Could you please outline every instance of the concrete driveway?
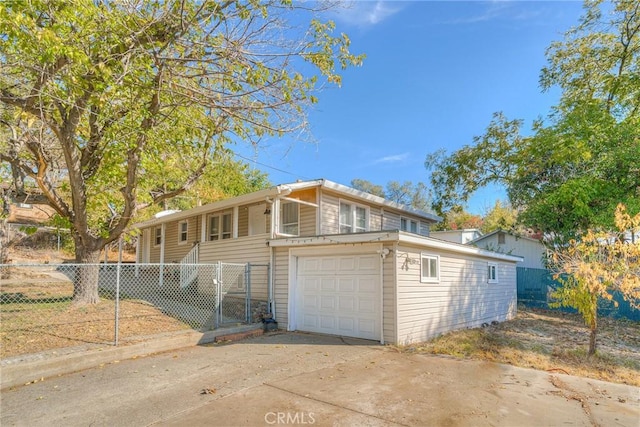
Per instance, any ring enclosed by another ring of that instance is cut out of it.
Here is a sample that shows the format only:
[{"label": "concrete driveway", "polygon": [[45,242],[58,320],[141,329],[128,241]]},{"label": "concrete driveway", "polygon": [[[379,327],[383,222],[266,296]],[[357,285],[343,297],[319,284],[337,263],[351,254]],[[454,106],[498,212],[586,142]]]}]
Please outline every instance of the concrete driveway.
[{"label": "concrete driveway", "polygon": [[327,425],[504,426],[621,426],[636,427],[640,425],[640,388],[484,362],[465,361],[442,357],[400,354],[391,349],[367,341],[299,333],[277,333],[225,345],[198,346],[130,360],[117,361],[77,373],[48,379],[2,392],[0,425],[5,426],[131,426],[160,425],[172,426],[295,425]]}]

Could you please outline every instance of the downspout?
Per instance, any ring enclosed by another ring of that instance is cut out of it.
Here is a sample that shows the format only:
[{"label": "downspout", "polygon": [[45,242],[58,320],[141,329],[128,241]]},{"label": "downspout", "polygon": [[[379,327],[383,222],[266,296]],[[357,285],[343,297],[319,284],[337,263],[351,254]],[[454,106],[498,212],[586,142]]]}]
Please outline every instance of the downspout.
[{"label": "downspout", "polygon": [[384,339],[384,263],[386,256],[384,253],[384,244],[380,244],[379,250],[380,260],[380,266],[379,270],[381,291],[380,294],[380,322],[381,320],[380,329],[380,342],[383,346],[385,344]]}]

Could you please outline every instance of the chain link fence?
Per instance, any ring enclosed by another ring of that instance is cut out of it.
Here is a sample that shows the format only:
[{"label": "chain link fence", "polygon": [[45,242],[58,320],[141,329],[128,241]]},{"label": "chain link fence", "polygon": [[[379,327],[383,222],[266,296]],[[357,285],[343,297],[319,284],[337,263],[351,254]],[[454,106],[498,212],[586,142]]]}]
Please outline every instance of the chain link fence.
[{"label": "chain link fence", "polygon": [[108,344],[117,345],[121,342],[135,342],[156,334],[191,328],[200,331],[207,331],[231,324],[259,322],[268,311],[269,265],[215,263],[210,264],[66,264],[0,265],[0,333],[2,340],[0,358],[83,344]]}]

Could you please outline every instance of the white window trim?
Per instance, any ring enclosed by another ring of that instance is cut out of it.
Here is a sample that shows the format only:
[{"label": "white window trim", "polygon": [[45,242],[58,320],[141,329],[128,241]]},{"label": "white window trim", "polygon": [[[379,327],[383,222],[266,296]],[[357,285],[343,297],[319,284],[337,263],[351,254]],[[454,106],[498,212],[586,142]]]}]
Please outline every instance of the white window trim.
[{"label": "white window trim", "polygon": [[[339,199],[338,208],[338,229],[341,234],[349,234],[363,232],[368,232],[370,229],[370,208],[369,206],[357,203],[350,200],[343,199]],[[352,223],[350,224],[352,231],[349,233],[342,233],[341,229],[343,224],[341,221],[340,209],[342,204],[349,205],[351,206],[351,219]],[[359,207],[365,209],[365,229],[361,231],[356,230],[356,207]]]},{"label": "white window trim", "polygon": [[[439,255],[435,255],[430,253],[421,253],[420,258],[420,283],[440,283],[440,259]],[[423,264],[424,262],[432,259],[436,259],[436,277],[427,277],[423,276]]]},{"label": "white window trim", "polygon": [[295,223],[284,224],[284,216],[280,211],[279,219],[280,222],[279,227],[280,231],[278,234],[282,236],[295,237],[300,236],[300,224],[301,220],[300,215],[300,204],[295,202],[289,201],[281,201],[279,207],[281,211],[285,204],[292,204],[296,206],[297,212],[297,222],[298,234],[289,234],[284,232],[285,225],[292,225]]},{"label": "white window trim", "polygon": [[[156,226],[158,227],[154,227],[153,232],[153,247],[159,247],[162,243],[162,230],[161,226]],[[158,231],[160,235],[160,242],[158,242]]]},{"label": "white window trim", "polygon": [[[421,225],[419,220],[404,216],[400,216],[400,221],[401,227],[400,225],[401,231],[403,231],[410,232],[416,234],[422,234],[420,233],[421,227]],[[409,227],[405,230],[402,229],[402,220],[405,220],[408,226]],[[413,221],[416,225],[416,230],[415,232],[411,231],[411,227],[410,225]]]},{"label": "white window trim", "polygon": [[[182,245],[187,244],[188,240],[189,230],[189,224],[188,220],[178,221],[178,245]],[[183,233],[182,228],[182,224],[186,224],[186,228],[185,232],[186,236],[184,240],[182,240]]]},{"label": "white window trim", "polygon": [[[498,283],[498,264],[494,262],[488,262],[487,267],[487,274],[488,274],[487,278],[488,278],[487,282],[491,284],[494,284]],[[491,270],[493,269],[495,275],[495,279],[491,277]]]},{"label": "white window trim", "polygon": [[[207,241],[214,241],[229,240],[233,238],[233,226],[234,216],[232,211],[223,211],[214,213],[207,216],[207,230],[206,235]],[[218,228],[217,239],[212,239],[211,228],[211,218],[218,217]],[[231,229],[225,232],[224,229],[224,224],[223,217],[230,214],[231,218]],[[224,235],[228,235],[230,236],[224,239]]]}]

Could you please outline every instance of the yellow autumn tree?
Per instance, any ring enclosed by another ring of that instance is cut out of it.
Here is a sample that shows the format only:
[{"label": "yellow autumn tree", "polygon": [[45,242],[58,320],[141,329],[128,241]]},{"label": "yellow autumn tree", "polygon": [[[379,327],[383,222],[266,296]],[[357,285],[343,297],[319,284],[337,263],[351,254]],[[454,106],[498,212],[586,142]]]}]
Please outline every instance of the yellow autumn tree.
[{"label": "yellow autumn tree", "polygon": [[640,241],[637,237],[640,230],[640,212],[632,217],[623,204],[618,204],[615,213],[616,231],[600,231],[588,230],[579,240],[571,240],[568,245],[554,252],[553,257],[555,276],[563,285],[551,294],[552,300],[551,307],[571,307],[576,309],[582,316],[586,324],[590,329],[589,356],[596,353],[596,336],[598,323],[597,310],[599,299],[613,300],[613,293],[618,291],[633,308],[640,308]]}]

